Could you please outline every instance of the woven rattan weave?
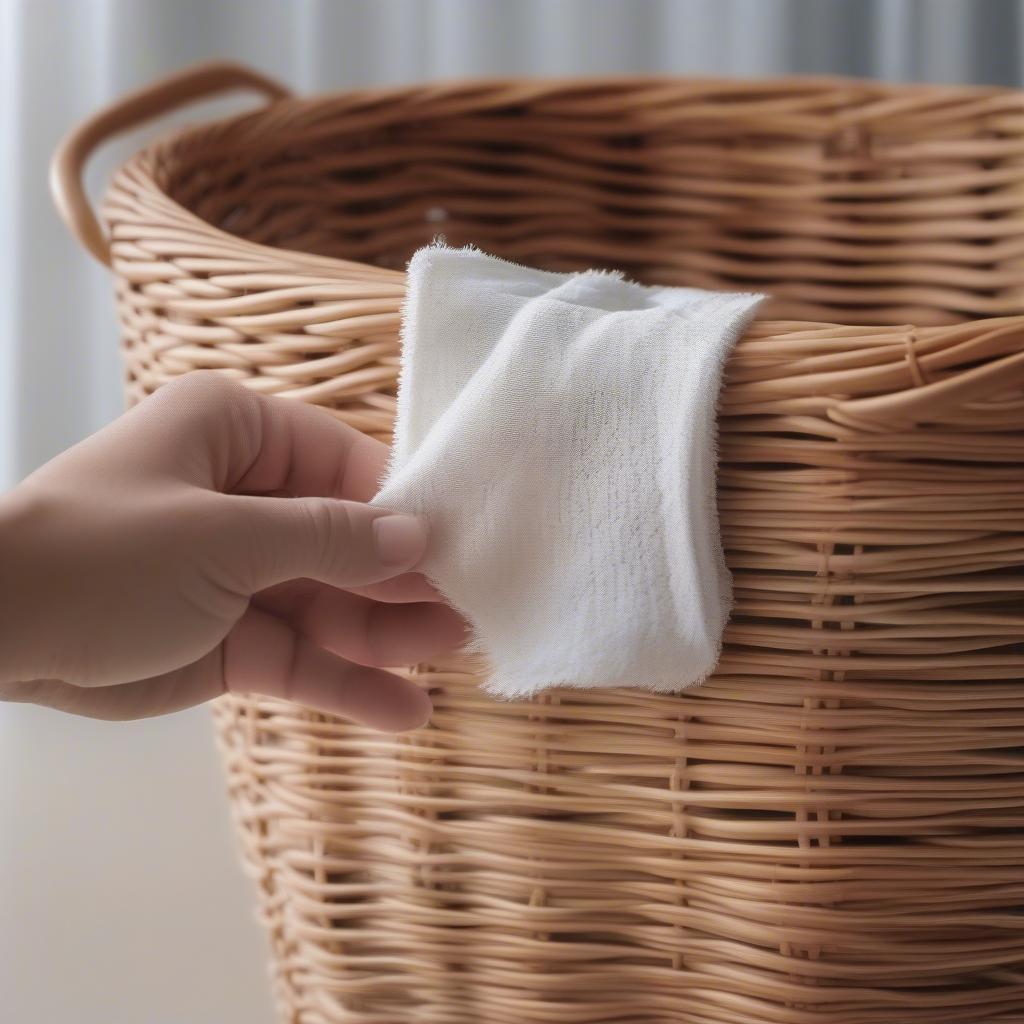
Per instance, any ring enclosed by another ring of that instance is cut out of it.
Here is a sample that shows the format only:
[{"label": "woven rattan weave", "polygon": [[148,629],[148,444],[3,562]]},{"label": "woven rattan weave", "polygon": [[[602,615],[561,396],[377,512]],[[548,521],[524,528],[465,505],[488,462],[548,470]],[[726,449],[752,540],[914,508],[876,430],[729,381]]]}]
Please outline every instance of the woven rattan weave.
[{"label": "woven rattan weave", "polygon": [[[1024,1019],[1024,94],[1003,89],[894,86],[840,79],[751,81],[650,78],[476,81],[300,98],[239,67],[195,69],[127,100],[79,129],[54,161],[55,194],[74,231],[114,271],[131,401],[188,370],[213,367],[262,391],[326,406],[357,427],[386,438],[393,418],[404,260],[436,235],[555,271],[610,265],[643,282],[766,290],[774,296],[730,359],[721,409],[720,512],[738,602],[717,676],[701,688],[671,697],[633,691],[553,692],[529,702],[498,703],[481,695],[470,664],[419,667],[437,707],[429,728],[387,737],[275,701],[226,697],[214,709],[235,813],[272,942],[280,1017],[295,1024],[983,1024]],[[80,189],[82,162],[105,136],[211,91],[254,86],[272,102],[258,111],[179,131],[136,154],[114,177],[100,228]]]}]

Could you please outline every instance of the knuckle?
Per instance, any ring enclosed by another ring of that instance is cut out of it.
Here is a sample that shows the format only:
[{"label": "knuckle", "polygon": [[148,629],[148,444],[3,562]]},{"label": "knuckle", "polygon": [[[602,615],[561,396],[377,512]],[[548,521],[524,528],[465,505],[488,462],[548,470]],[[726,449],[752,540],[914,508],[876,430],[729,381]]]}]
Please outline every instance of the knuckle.
[{"label": "knuckle", "polygon": [[49,706],[51,697],[55,688],[53,680],[45,679],[33,679],[16,681],[5,683],[0,691],[0,699],[13,703],[26,703]]},{"label": "knuckle", "polygon": [[4,686],[0,694],[0,699],[11,702],[31,704],[70,714],[89,714],[94,691],[89,688],[73,686],[59,679],[44,678],[22,681]]},{"label": "knuckle", "polygon": [[354,528],[349,510],[343,503],[330,501],[325,499],[314,499],[303,502],[313,532],[315,553],[318,564],[340,571],[344,571],[351,566],[353,547],[352,543]]},{"label": "knuckle", "polygon": [[151,399],[189,409],[192,414],[217,420],[242,417],[250,427],[258,412],[258,396],[248,388],[218,371],[209,369],[191,371],[159,387]]},{"label": "knuckle", "polygon": [[162,386],[158,392],[167,395],[187,396],[194,402],[218,404],[234,394],[243,387],[218,371],[208,369],[191,371]]}]

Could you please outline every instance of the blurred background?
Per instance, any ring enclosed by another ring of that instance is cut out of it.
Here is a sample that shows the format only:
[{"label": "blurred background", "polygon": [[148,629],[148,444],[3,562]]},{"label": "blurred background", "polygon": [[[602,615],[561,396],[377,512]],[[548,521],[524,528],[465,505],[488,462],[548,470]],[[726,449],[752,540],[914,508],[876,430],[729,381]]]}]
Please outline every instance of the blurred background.
[{"label": "blurred background", "polygon": [[[1024,4],[1018,0],[0,0],[0,487],[8,488],[47,459],[115,417],[121,408],[118,344],[107,273],[73,242],[53,211],[46,185],[48,160],[61,137],[77,122],[125,92],[199,59],[232,58],[264,71],[302,92],[472,76],[668,73],[726,76],[841,74],[904,81],[1021,85],[1024,77]],[[17,705],[0,705],[0,990],[4,1018],[22,1024],[211,1024],[272,1022],[263,937],[253,918],[251,889],[238,864],[208,712],[202,708],[163,720],[125,725],[94,723]],[[245,107],[244,100],[202,105],[116,141],[96,156],[86,178],[96,196],[113,167],[159,131]]]}]

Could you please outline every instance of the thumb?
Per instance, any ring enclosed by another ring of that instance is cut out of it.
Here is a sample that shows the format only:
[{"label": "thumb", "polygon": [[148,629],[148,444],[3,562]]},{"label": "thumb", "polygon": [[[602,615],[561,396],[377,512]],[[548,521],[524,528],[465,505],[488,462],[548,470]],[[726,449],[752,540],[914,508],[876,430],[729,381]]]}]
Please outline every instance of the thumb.
[{"label": "thumb", "polygon": [[225,498],[235,506],[218,556],[231,578],[241,591],[251,593],[297,578],[308,578],[341,588],[360,587],[397,576],[412,569],[425,553],[428,532],[423,519],[356,502],[317,497],[288,498],[230,495]]}]

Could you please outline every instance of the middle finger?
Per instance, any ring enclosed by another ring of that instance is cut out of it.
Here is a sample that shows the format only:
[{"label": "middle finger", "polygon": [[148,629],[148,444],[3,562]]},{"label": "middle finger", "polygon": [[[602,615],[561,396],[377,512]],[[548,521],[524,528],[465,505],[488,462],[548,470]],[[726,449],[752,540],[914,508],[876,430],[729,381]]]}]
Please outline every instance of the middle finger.
[{"label": "middle finger", "polygon": [[403,603],[386,603],[310,580],[295,580],[261,592],[252,599],[255,605],[288,621],[294,629],[314,643],[343,658],[364,666],[390,666],[411,665],[457,649],[467,641],[467,624],[459,614],[447,605],[434,601],[418,601]]}]

